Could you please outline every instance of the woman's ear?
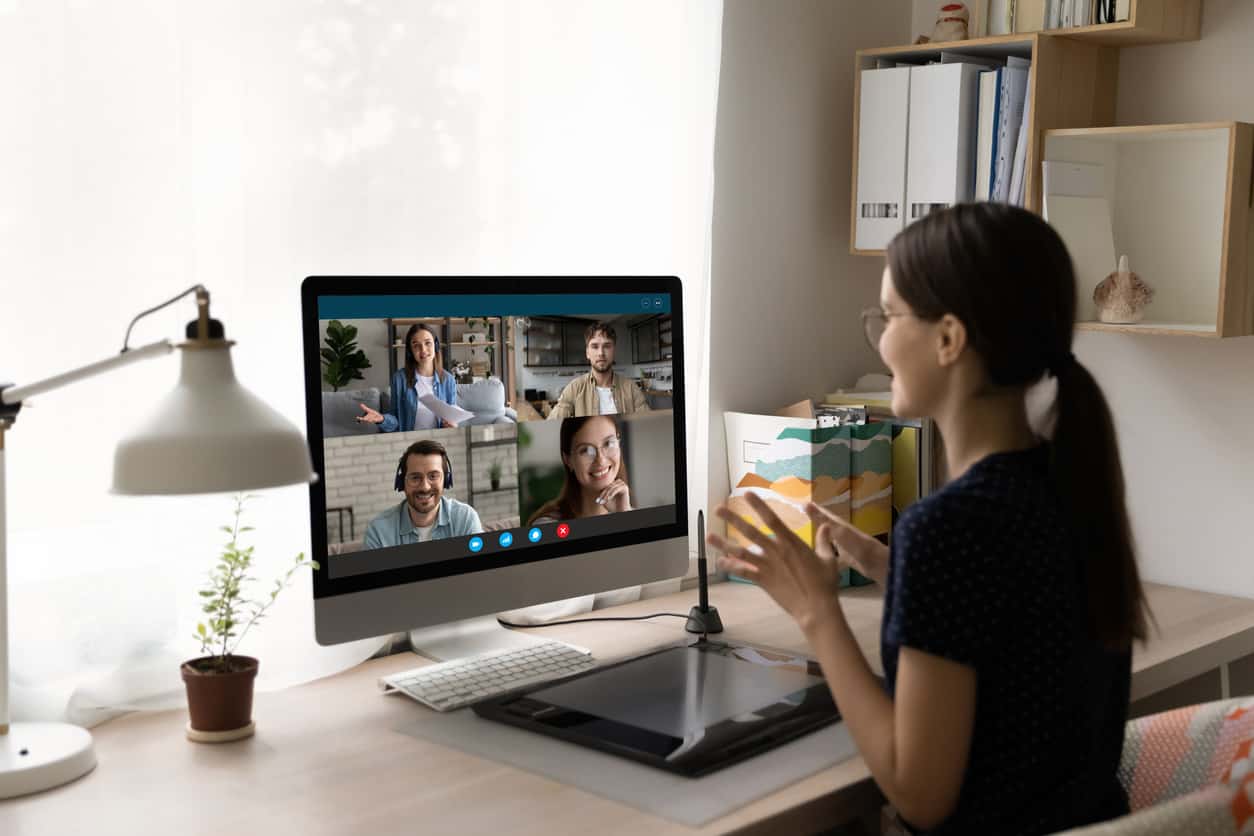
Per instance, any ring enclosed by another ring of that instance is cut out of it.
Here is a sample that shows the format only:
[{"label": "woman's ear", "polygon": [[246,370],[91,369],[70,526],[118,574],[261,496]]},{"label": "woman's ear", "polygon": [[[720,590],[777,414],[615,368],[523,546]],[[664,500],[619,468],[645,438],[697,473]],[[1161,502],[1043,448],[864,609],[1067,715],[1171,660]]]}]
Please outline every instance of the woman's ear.
[{"label": "woman's ear", "polygon": [[962,321],[952,314],[944,314],[936,325],[936,340],[937,362],[939,366],[946,367],[956,363],[967,345],[967,335],[965,326]]},{"label": "woman's ear", "polygon": [[563,464],[564,470],[571,471],[572,469],[570,465],[568,455],[562,452],[561,456]]}]

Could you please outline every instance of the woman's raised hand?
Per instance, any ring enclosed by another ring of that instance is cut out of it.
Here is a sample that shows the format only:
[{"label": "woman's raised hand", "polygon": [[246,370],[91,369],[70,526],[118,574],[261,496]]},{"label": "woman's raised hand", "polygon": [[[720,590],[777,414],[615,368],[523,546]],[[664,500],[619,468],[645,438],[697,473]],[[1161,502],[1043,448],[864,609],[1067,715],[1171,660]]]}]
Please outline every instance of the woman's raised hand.
[{"label": "woman's raised hand", "polygon": [[[850,566],[883,586],[886,582],[889,560],[889,548],[878,540],[862,531],[849,522],[810,501],[805,508],[814,526],[816,552],[822,557],[835,557],[841,567]],[[826,526],[827,538],[817,536],[822,526]]]},{"label": "woman's raised hand", "polygon": [[628,484],[621,479],[616,479],[600,493],[596,501],[610,512],[632,511],[630,503]]}]

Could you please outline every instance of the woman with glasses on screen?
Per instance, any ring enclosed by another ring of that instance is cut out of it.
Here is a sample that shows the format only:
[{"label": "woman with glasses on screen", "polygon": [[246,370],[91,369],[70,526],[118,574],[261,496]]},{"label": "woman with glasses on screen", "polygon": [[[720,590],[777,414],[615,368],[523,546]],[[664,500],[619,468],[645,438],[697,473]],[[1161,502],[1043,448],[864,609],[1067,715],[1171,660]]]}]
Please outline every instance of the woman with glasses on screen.
[{"label": "woman with glasses on screen", "polygon": [[560,448],[566,478],[557,498],[541,506],[529,520],[528,525],[587,517],[616,512],[632,510],[619,428],[613,416],[589,416],[564,419],[560,429]]},{"label": "woman with glasses on screen", "polygon": [[381,432],[389,432],[454,427],[457,423],[440,419],[420,399],[428,393],[447,404],[457,405],[457,391],[455,378],[443,368],[438,337],[430,325],[415,322],[407,331],[404,342],[406,349],[405,366],[393,373],[390,391],[391,405],[388,413],[382,413],[363,404],[359,404],[364,413],[356,418],[358,422],[378,425]]},{"label": "woman with glasses on screen", "polygon": [[[815,530],[813,550],[759,498],[751,494],[752,522],[720,507],[718,514],[749,541],[743,548],[713,534],[706,540],[723,551],[722,566],[757,582],[799,623],[826,676],[844,721],[881,790],[913,832],[1039,834],[1074,828],[1128,813],[1128,802],[1117,776],[1129,703],[1132,642],[1146,638],[1148,613],[1134,555],[1115,431],[1103,391],[1071,351],[1077,292],[1072,262],[1059,236],[1040,217],[1018,208],[986,201],[935,212],[908,226],[889,243],[878,308],[864,313],[868,338],[892,374],[892,409],[895,415],[933,418],[944,440],[950,482],[903,510],[887,547],[812,503],[806,508]],[[842,609],[839,570],[851,564],[884,587],[881,653],[884,681],[876,678],[854,639]],[[1027,415],[1026,389],[1049,377],[1056,388],[1050,440],[1039,437]]]}]

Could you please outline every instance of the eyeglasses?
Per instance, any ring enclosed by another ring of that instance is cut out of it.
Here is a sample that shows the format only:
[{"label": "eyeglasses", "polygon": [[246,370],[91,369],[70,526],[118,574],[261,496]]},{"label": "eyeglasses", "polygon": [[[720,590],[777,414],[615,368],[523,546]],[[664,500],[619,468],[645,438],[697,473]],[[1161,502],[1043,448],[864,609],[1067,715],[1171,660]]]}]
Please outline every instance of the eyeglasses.
[{"label": "eyeglasses", "polygon": [[405,482],[410,485],[420,485],[427,481],[435,482],[439,482],[443,480],[443,472],[433,473],[429,475],[416,472],[412,472],[405,475]]},{"label": "eyeglasses", "polygon": [[611,458],[617,457],[620,450],[620,440],[617,435],[606,440],[599,448],[592,444],[582,444],[575,446],[573,451],[574,455],[588,462],[596,461],[598,451]]},{"label": "eyeglasses", "polygon": [[904,312],[890,313],[879,307],[872,307],[863,310],[860,315],[863,324],[865,337],[871,348],[877,352],[879,351],[879,344],[887,328],[889,320],[894,317],[912,316],[913,314]]}]

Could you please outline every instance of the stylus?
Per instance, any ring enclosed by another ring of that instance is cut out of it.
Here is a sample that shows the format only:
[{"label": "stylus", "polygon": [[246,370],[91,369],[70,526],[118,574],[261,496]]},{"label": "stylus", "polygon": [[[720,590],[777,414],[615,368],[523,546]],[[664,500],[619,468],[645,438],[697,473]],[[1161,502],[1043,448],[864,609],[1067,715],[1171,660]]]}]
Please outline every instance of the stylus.
[{"label": "stylus", "polygon": [[699,605],[691,608],[685,628],[688,632],[702,634],[719,633],[724,630],[717,608],[710,607],[708,601],[708,584],[707,563],[705,551],[705,532],[703,511],[699,509],[697,520],[698,554],[698,579]]}]

